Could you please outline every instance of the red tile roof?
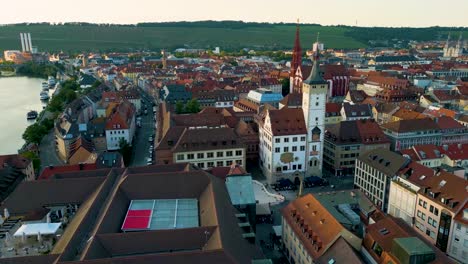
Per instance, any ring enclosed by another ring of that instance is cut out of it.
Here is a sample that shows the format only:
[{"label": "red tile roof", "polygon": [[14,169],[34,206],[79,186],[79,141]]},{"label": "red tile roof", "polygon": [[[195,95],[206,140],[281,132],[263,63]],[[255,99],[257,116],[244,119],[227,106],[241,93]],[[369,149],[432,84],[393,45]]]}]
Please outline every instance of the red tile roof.
[{"label": "red tile roof", "polygon": [[268,110],[268,114],[270,118],[271,126],[271,131],[274,136],[294,135],[303,134],[307,134],[307,131],[304,118],[303,110],[300,108],[286,108],[286,107],[279,110]]},{"label": "red tile roof", "polygon": [[135,109],[134,105],[127,101],[123,101],[123,102],[118,105],[118,106],[114,108],[112,113],[107,120],[106,125],[106,130],[114,130],[129,129],[132,121],[132,119],[135,113]]},{"label": "red tile roof", "polygon": [[462,129],[465,127],[451,117],[445,116],[441,116],[443,117],[436,118],[434,119],[438,127],[443,130],[448,129]]},{"label": "red tile roof", "polygon": [[[341,232],[346,230],[312,194],[307,194],[291,202],[281,210],[283,216],[285,220],[292,229],[301,242],[307,252],[312,256],[314,260],[323,255],[332,244],[337,239],[341,236]],[[310,240],[315,240],[315,244],[320,247],[315,247]],[[304,232],[301,230],[303,229],[307,230]]]}]

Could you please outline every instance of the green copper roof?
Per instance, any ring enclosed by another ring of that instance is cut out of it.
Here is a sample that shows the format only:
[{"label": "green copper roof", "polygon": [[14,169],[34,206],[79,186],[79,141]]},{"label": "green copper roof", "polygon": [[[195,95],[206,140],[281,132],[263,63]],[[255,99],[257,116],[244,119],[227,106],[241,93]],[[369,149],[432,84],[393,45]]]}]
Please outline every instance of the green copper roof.
[{"label": "green copper roof", "polygon": [[394,239],[394,243],[399,244],[401,248],[405,250],[409,255],[413,255],[430,254],[435,252],[428,246],[428,245],[418,238],[416,237],[404,237],[402,238],[396,238]]},{"label": "green copper roof", "polygon": [[312,59],[313,63],[313,67],[309,76],[304,82],[310,85],[311,84],[327,84],[327,83],[322,77],[320,73],[319,58],[319,51],[317,51],[314,55]]}]

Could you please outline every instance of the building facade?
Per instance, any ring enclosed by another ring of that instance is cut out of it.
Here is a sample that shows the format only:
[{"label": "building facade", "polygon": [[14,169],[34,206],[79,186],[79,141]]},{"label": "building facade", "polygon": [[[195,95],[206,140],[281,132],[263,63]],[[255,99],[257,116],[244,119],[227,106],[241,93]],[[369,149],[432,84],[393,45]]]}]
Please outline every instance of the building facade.
[{"label": "building facade", "polygon": [[[325,126],[325,114],[328,84],[321,76],[319,70],[319,56],[317,52],[313,59],[314,65],[310,75],[302,84],[302,108],[290,108],[284,107],[280,110],[272,109],[266,109],[259,119],[260,149],[260,165],[264,174],[270,184],[281,178],[288,177],[294,178],[313,175],[322,176],[323,152],[323,145]],[[288,169],[283,172],[283,168]]]},{"label": "building facade", "polygon": [[424,119],[406,120],[402,120],[394,122],[390,122],[382,125],[383,131],[391,141],[391,149],[395,151],[399,151],[403,149],[409,148],[415,145],[426,144],[431,144],[440,145],[442,136],[439,128],[433,120],[429,118]]},{"label": "building facade", "polygon": [[[417,193],[417,202],[415,211],[415,229],[429,240],[433,244],[442,251],[450,255],[453,254],[458,255],[458,248],[455,242],[455,238],[454,231],[457,227],[454,220],[457,215],[462,211],[468,200],[467,195],[468,181],[455,175],[442,171],[438,171],[433,178],[432,176]],[[468,233],[461,237],[457,237],[458,241],[459,239],[468,240]],[[454,245],[457,249],[453,250]]]},{"label": "building facade", "polygon": [[379,126],[372,118],[368,120],[343,121],[338,124],[327,126],[324,142],[324,155],[323,159],[324,163],[324,168],[334,175],[337,176],[349,176],[354,175],[356,158],[368,151],[379,148],[389,149],[390,145],[390,142],[383,133]]},{"label": "building facade", "polygon": [[392,180],[402,168],[406,166],[409,162],[409,160],[398,154],[386,149],[374,149],[359,156],[356,161],[356,172],[354,181],[354,185],[361,190],[380,208],[385,211],[387,211],[388,205],[390,185]]}]

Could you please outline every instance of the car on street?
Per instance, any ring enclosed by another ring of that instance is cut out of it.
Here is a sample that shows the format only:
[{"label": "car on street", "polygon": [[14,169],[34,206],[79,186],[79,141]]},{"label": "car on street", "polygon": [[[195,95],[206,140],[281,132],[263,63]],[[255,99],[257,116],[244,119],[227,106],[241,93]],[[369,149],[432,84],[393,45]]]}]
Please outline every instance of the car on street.
[{"label": "car on street", "polygon": [[149,142],[153,142],[153,138],[150,136],[148,139]]}]

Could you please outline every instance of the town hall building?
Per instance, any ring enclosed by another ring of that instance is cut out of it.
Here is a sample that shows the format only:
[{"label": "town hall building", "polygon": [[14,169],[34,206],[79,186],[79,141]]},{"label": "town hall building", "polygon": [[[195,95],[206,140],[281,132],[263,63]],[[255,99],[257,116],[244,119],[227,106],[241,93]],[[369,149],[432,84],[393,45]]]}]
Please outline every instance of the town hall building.
[{"label": "town hall building", "polygon": [[269,185],[282,178],[288,178],[292,180],[303,177],[314,176],[321,176],[323,157],[323,145],[325,126],[325,109],[327,97],[328,86],[328,82],[321,77],[319,70],[319,53],[318,49],[313,57],[313,67],[308,78],[302,82],[302,107],[298,108],[292,108],[284,107],[278,110],[266,107],[264,111],[260,113],[258,118],[260,139],[260,165]]}]

